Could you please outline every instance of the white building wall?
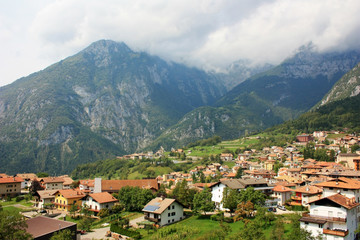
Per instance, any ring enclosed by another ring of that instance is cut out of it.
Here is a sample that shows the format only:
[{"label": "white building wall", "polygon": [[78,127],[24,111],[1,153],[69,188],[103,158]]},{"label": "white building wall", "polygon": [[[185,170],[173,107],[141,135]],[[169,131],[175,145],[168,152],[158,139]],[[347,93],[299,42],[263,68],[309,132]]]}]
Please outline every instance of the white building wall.
[{"label": "white building wall", "polygon": [[161,218],[159,222],[159,225],[163,226],[169,224],[179,221],[184,218],[184,215],[183,206],[181,205],[176,202],[174,202],[161,214]]},{"label": "white building wall", "polygon": [[227,187],[224,184],[220,183],[215,186],[212,187],[212,192],[211,190],[212,196],[212,201],[215,202],[216,208],[220,210],[224,210],[222,202],[224,188]]}]

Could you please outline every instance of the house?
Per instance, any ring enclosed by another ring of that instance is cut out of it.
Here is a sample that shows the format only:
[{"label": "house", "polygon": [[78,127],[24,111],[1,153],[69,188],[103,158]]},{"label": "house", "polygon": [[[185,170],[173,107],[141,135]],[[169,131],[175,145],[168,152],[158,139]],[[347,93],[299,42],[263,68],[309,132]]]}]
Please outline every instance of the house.
[{"label": "house", "polygon": [[322,189],[318,187],[314,186],[302,186],[304,187],[300,187],[293,190],[295,192],[295,196],[292,196],[291,199],[293,200],[290,204],[294,206],[308,206],[309,202],[311,202],[320,199],[322,196]]},{"label": "house", "polygon": [[24,180],[22,178],[18,177],[4,177],[0,178],[0,197],[3,198],[10,196],[10,197],[14,197],[21,194],[21,184]]},{"label": "house", "polygon": [[64,190],[60,190],[56,191],[54,195],[55,195],[54,204],[56,208],[63,211],[67,211],[69,212],[72,205],[77,205],[79,208],[81,205],[81,199],[85,197],[85,194],[82,192],[78,190],[71,189],[68,189]]},{"label": "house", "polygon": [[319,199],[309,203],[310,205],[310,214],[303,214],[303,216],[300,220],[300,227],[307,230],[311,232],[313,236],[317,236],[321,234],[326,239],[338,239],[349,240],[356,239],[355,231],[357,228],[358,221],[357,220],[357,208],[360,204],[355,202],[355,199],[351,198],[348,198],[341,194],[336,194],[334,195]]},{"label": "house", "polygon": [[223,161],[232,161],[233,159],[233,154],[229,153],[223,153],[220,155],[220,159]]},{"label": "house", "polygon": [[38,180],[40,184],[43,188],[45,190],[58,190],[63,189],[63,183],[65,182],[63,178],[57,177],[47,177],[39,179]]},{"label": "house", "polygon": [[35,197],[35,207],[39,208],[40,209],[44,208],[47,204],[51,204],[54,202],[55,196],[54,194],[58,191],[56,190],[40,190],[36,192]]},{"label": "house", "polygon": [[212,195],[212,200],[215,204],[216,208],[220,210],[224,210],[223,205],[222,207],[223,192],[226,186],[227,187],[231,189],[235,189],[239,191],[244,190],[249,187],[253,187],[256,190],[261,191],[267,195],[270,196],[272,192],[273,186],[269,186],[267,182],[263,179],[225,179],[210,186],[211,191]]},{"label": "house", "polygon": [[306,143],[313,140],[313,139],[312,135],[307,134],[304,134],[296,136],[296,138],[297,142],[302,143]]},{"label": "house", "polygon": [[64,176],[59,176],[59,178],[62,178],[64,180],[63,185],[63,189],[70,189],[72,184],[74,183],[72,182],[74,182],[72,178],[67,175],[62,175]]},{"label": "house", "polygon": [[[348,167],[352,169],[356,169],[357,170],[355,165],[356,159],[359,159],[360,157],[360,155],[359,155],[355,153],[339,153],[336,160],[336,163],[342,163],[347,167]],[[355,158],[355,162],[354,160]]]},{"label": "house", "polygon": [[184,214],[183,205],[176,200],[174,199],[158,197],[149,202],[144,208],[142,211],[144,212],[145,218],[145,219],[153,222],[161,226],[177,222],[185,218]]},{"label": "house", "polygon": [[95,178],[94,187],[94,193],[101,192],[118,193],[119,190],[123,187],[127,186],[134,187],[138,187],[144,189],[149,189],[153,191],[154,193],[158,191],[159,189],[159,185],[157,181],[157,179],[150,179],[130,180],[103,180],[100,178]]},{"label": "house", "polygon": [[93,193],[94,191],[94,184],[95,180],[91,180],[90,179],[86,180],[79,180],[79,189],[84,192],[88,192]]},{"label": "house", "polygon": [[56,219],[43,216],[37,216],[39,217],[31,218],[26,220],[27,227],[26,228],[27,233],[31,234],[34,240],[48,240],[52,237],[54,233],[68,229],[69,230],[73,233],[72,239],[75,240],[77,239],[76,233],[77,231],[77,224],[72,222],[64,221]]},{"label": "house", "polygon": [[21,189],[29,188],[31,185],[33,180],[37,179],[37,175],[33,173],[24,173],[22,174],[18,174],[15,176],[22,178],[24,180],[21,184]]},{"label": "house", "polygon": [[292,198],[291,197],[291,196],[293,189],[291,189],[285,186],[280,185],[276,185],[273,189],[273,192],[272,197],[275,199],[277,199],[277,205],[285,205],[285,202]]},{"label": "house", "polygon": [[99,192],[101,193],[96,193],[90,194],[86,196],[82,199],[82,205],[85,206],[89,207],[89,210],[95,212],[93,213],[98,213],[101,209],[105,209],[105,208],[110,210],[118,200],[109,193],[107,192]]},{"label": "house", "polygon": [[323,189],[323,197],[327,197],[336,194],[336,193],[340,193],[345,196],[349,198],[355,197],[356,202],[360,202],[360,181],[353,179],[343,177],[339,177],[339,178],[334,179],[324,182],[316,184],[314,185]]}]

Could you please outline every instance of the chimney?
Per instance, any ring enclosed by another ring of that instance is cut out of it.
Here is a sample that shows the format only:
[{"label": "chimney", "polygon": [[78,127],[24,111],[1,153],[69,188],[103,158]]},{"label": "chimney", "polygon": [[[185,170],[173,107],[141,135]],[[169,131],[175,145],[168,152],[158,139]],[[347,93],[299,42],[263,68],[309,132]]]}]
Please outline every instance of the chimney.
[{"label": "chimney", "polygon": [[102,188],[101,183],[102,179],[100,178],[95,178],[94,185],[94,193],[98,193],[102,192]]}]

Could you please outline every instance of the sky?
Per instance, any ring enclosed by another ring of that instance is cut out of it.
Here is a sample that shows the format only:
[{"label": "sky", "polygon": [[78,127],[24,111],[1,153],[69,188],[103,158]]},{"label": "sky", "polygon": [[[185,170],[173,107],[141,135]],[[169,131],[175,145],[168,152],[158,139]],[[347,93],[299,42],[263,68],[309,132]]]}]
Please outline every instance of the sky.
[{"label": "sky", "polygon": [[318,51],[340,51],[360,48],[360,0],[194,0],[46,0],[0,0],[0,86],[7,85],[19,78],[40,70],[80,51],[95,41],[102,39],[108,39],[125,43],[135,51],[144,51],[171,61],[178,62],[208,70],[223,71],[231,63],[240,59],[248,59],[255,63],[268,63],[277,64],[293,54],[298,48],[311,42]]}]

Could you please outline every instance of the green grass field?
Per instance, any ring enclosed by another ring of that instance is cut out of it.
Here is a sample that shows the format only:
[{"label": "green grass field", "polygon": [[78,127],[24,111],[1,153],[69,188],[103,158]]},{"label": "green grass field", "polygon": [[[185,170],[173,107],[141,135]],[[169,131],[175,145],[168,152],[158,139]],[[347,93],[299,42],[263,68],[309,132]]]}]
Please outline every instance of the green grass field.
[{"label": "green grass field", "polygon": [[[203,239],[205,237],[214,230],[220,228],[220,222],[216,221],[210,220],[210,216],[193,216],[174,224],[162,228],[169,228],[173,226],[177,228],[187,227],[195,229],[196,233],[190,236],[183,238],[185,240],[195,239],[199,238]],[[229,228],[230,226],[231,231],[229,231],[227,237],[235,237],[243,230],[244,226],[244,222],[239,221],[234,223],[228,223]],[[156,232],[152,231],[148,232],[147,230],[139,229],[144,239],[151,239]],[[270,239],[271,234],[274,227],[274,222],[269,228],[263,229],[266,239]],[[286,235],[289,231],[291,225],[286,223],[284,226]],[[277,216],[282,218],[287,216]]]}]

